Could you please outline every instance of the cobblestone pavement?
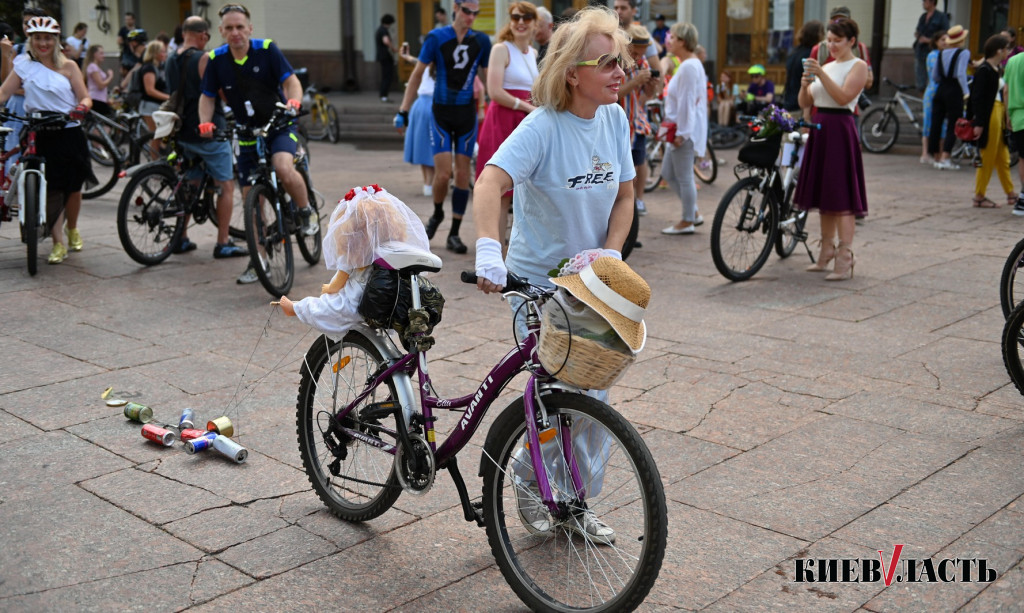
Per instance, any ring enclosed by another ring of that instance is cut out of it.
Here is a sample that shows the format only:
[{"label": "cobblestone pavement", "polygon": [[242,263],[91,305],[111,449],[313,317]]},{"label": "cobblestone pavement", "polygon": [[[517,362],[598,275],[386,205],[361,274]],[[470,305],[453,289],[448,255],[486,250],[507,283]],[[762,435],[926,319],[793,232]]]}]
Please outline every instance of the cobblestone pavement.
[{"label": "cobblestone pavement", "polygon": [[[913,151],[865,156],[871,215],[857,230],[855,279],[839,284],[805,272],[806,254],[771,260],[752,281],[732,285],[716,273],[709,252],[710,219],[731,178],[732,150],[715,184],[701,188],[698,202],[707,222],[694,236],[663,236],[657,231],[679,218],[680,204],[666,189],[648,195],[639,248],[629,261],[652,284],[648,349],[612,392],[614,404],[642,433],[657,460],[669,502],[670,534],[665,563],[643,610],[1019,610],[1024,599],[1024,410],[1001,362],[998,281],[1005,258],[1024,227],[1007,209],[971,209],[973,171],[941,172],[919,166]],[[146,269],[127,258],[115,234],[115,194],[85,204],[81,226],[85,249],[29,278],[15,223],[0,229],[0,515],[0,610],[399,610],[517,611],[523,608],[496,569],[482,530],[463,521],[453,486],[445,473],[426,497],[403,495],[392,510],[365,525],[345,524],[326,513],[301,470],[294,421],[299,359],[315,337],[299,322],[274,314],[260,285],[236,286],[244,261],[212,259],[214,232],[209,224],[191,229],[199,250]],[[465,394],[511,342],[509,311],[499,300],[458,282],[458,272],[472,267],[472,256],[445,252],[446,221],[434,242],[446,268],[435,279],[448,299],[430,369],[442,394]],[[886,560],[899,543],[905,560],[959,558],[984,559],[998,577],[990,583],[795,583],[799,558]],[[203,420],[227,413],[251,454],[246,465],[155,446],[99,396],[110,385],[118,396],[146,403],[166,422],[191,405]],[[426,217],[432,206],[420,193],[419,170],[402,163],[398,152],[313,143],[313,175],[330,202],[355,184],[381,183]],[[331,275],[321,266],[299,265],[293,297],[311,294]],[[476,449],[468,449],[462,465],[472,493],[479,492]],[[473,244],[470,218],[461,236]],[[992,199],[1003,200],[993,180]]]}]

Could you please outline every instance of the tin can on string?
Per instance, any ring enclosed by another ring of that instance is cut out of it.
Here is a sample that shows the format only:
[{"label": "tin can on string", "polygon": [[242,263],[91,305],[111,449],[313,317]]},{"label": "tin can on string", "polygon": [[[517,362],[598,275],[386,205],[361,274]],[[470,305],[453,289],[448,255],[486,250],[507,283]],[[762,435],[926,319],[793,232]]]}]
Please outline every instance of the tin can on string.
[{"label": "tin can on string", "polygon": [[212,436],[202,436],[185,442],[185,448],[187,454],[192,454],[212,448],[214,439],[217,435],[214,433],[209,433],[214,435]]},{"label": "tin can on string", "polygon": [[185,408],[182,412],[178,425],[179,429],[190,429],[194,428],[194,410],[191,408]]},{"label": "tin can on string", "polygon": [[234,434],[233,425],[230,419],[226,416],[222,416],[208,422],[206,427],[208,431],[215,432],[229,438]]},{"label": "tin can on string", "polygon": [[213,441],[213,446],[216,450],[237,463],[243,463],[247,460],[248,450],[229,438],[223,435],[218,435]]},{"label": "tin can on string", "polygon": [[127,402],[124,406],[123,410],[125,417],[133,421],[141,422],[145,424],[153,420],[153,412],[151,408],[134,402]]},{"label": "tin can on string", "polygon": [[180,437],[183,442],[203,437],[214,438],[217,434],[214,432],[209,432],[204,430],[191,428],[193,429],[182,429],[180,432]]},{"label": "tin can on string", "polygon": [[142,436],[149,440],[159,443],[165,446],[172,446],[176,437],[172,431],[151,424],[147,424],[142,427],[141,432]]}]

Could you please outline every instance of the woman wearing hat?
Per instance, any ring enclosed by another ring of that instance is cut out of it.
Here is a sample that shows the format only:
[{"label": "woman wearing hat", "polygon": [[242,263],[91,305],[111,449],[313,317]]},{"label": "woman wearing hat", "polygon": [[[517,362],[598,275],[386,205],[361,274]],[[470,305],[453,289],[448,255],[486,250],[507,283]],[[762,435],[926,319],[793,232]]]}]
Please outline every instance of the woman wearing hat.
[{"label": "woman wearing hat", "polygon": [[[630,150],[628,120],[617,98],[624,79],[623,65],[628,59],[626,39],[613,12],[600,6],[580,10],[574,18],[556,28],[531,97],[537,108],[526,117],[489,160],[474,188],[474,214],[477,221],[476,268],[479,289],[487,293],[501,291],[509,270],[549,289],[548,271],[584,250],[601,248],[617,260],[633,219],[633,180],[635,173]],[[513,188],[516,210],[507,256],[503,260],[499,229],[502,194]],[[613,543],[615,531],[589,512],[583,525],[590,538],[598,542]],[[526,529],[547,531],[546,509],[533,510],[519,506]],[[605,443],[587,438],[586,448],[577,453],[600,454]]]},{"label": "woman wearing hat", "polygon": [[[867,201],[858,131],[853,111],[868,76],[867,64],[853,54],[859,34],[859,28],[854,20],[838,19],[828,24],[826,40],[834,60],[822,66],[814,56],[804,61],[805,72],[798,98],[802,109],[817,108],[812,120],[822,127],[810,133],[793,200],[805,211],[816,207],[820,212],[821,246],[817,262],[806,269],[811,272],[827,271],[831,261],[835,260],[834,270],[824,278],[830,282],[853,278],[854,260],[852,248],[855,229],[855,217],[867,215]],[[838,246],[834,243],[838,234]]]},{"label": "woman wearing hat", "polygon": [[[59,23],[51,17],[33,17],[26,23],[25,32],[28,36],[27,51],[14,59],[13,70],[0,87],[0,107],[19,89],[24,89],[26,113],[49,112],[69,114],[74,119],[82,119],[92,105],[81,71],[76,63],[67,59],[61,52]],[[81,204],[81,191],[84,180],[93,176],[84,134],[77,122],[71,122],[64,129],[40,131],[36,135],[37,152],[46,159],[46,178],[49,194],[63,195],[62,214],[51,214],[48,206],[48,221],[51,225],[53,247],[47,263],[60,264],[67,256],[68,250],[81,251],[83,244],[77,225]],[[63,244],[63,222],[65,214],[68,228],[68,247]]]},{"label": "woman wearing hat", "polygon": [[[964,47],[969,32],[959,25],[955,25],[946,32],[946,48],[939,53],[931,78],[939,83],[933,99],[932,120],[929,136],[928,153],[936,160],[934,167],[941,170],[959,169],[949,158],[956,139],[954,128],[957,119],[962,116],[964,99],[969,91],[967,80],[967,69],[970,59],[970,54]],[[940,152],[940,139],[944,124],[946,129]]]}]

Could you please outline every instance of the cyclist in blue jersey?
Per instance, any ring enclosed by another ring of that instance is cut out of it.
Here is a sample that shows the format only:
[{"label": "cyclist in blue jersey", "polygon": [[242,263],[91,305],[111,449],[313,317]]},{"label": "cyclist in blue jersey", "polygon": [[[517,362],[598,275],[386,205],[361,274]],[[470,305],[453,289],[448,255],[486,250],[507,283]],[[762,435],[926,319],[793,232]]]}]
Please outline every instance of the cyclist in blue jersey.
[{"label": "cyclist in blue jersey", "polygon": [[408,124],[408,112],[415,98],[424,72],[431,65],[435,66],[436,76],[432,110],[434,123],[431,132],[435,171],[433,190],[435,211],[426,224],[427,237],[432,239],[445,215],[443,208],[452,174],[452,149],[455,154],[455,184],[452,195],[452,224],[446,243],[446,249],[460,254],[467,253],[467,248],[459,236],[459,229],[469,201],[469,169],[477,134],[477,116],[473,96],[474,79],[478,70],[484,82],[491,48],[490,38],[486,34],[470,29],[479,11],[478,0],[455,0],[453,24],[432,30],[427,36],[406,90],[396,122],[400,126]]},{"label": "cyclist in blue jersey", "polygon": [[[211,136],[215,128],[213,121],[217,93],[222,91],[239,124],[252,127],[262,126],[269,120],[278,102],[285,102],[296,111],[301,107],[302,87],[291,66],[277,46],[269,39],[251,39],[253,29],[249,10],[241,4],[227,4],[218,11],[221,19],[219,31],[227,43],[210,52],[207,66],[203,75],[199,105],[199,134],[205,137]],[[305,234],[312,236],[318,232],[319,221],[309,205],[305,182],[294,166],[293,159],[297,149],[298,141],[295,125],[267,136],[267,142],[272,153],[271,159],[278,178],[299,209]],[[255,143],[239,142],[238,175],[243,181],[258,164]],[[239,278],[240,284],[257,280],[254,273]]]}]

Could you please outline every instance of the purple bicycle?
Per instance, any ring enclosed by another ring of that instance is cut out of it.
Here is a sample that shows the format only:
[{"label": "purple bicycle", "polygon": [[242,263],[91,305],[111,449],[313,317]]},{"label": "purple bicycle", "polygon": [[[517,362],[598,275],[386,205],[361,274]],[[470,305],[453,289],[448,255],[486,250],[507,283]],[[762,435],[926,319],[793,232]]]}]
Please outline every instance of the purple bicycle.
[{"label": "purple bicycle", "polygon": [[[339,519],[362,522],[381,515],[391,507],[403,491],[419,496],[430,490],[439,469],[447,469],[458,492],[465,519],[484,527],[497,565],[516,594],[532,609],[546,611],[630,611],[644,600],[659,574],[666,546],[667,511],[661,478],[647,447],[631,424],[610,406],[549,375],[540,365],[537,353],[542,307],[553,294],[510,274],[505,297],[517,296],[528,334],[495,365],[472,394],[456,398],[438,398],[428,373],[426,350],[431,346],[429,315],[421,302],[421,272],[439,272],[442,260],[432,254],[420,251],[387,257],[387,264],[410,283],[412,309],[400,340],[412,348],[407,353],[398,349],[389,330],[359,325],[338,342],[322,335],[305,354],[297,403],[299,445],[306,473],[319,497]],[[455,458],[466,447],[499,393],[522,371],[529,375],[524,391],[492,422],[483,445],[479,473],[483,482],[482,497],[471,501]],[[438,424],[438,412],[454,414],[450,424]],[[474,274],[462,273],[462,281],[476,283]]]}]

